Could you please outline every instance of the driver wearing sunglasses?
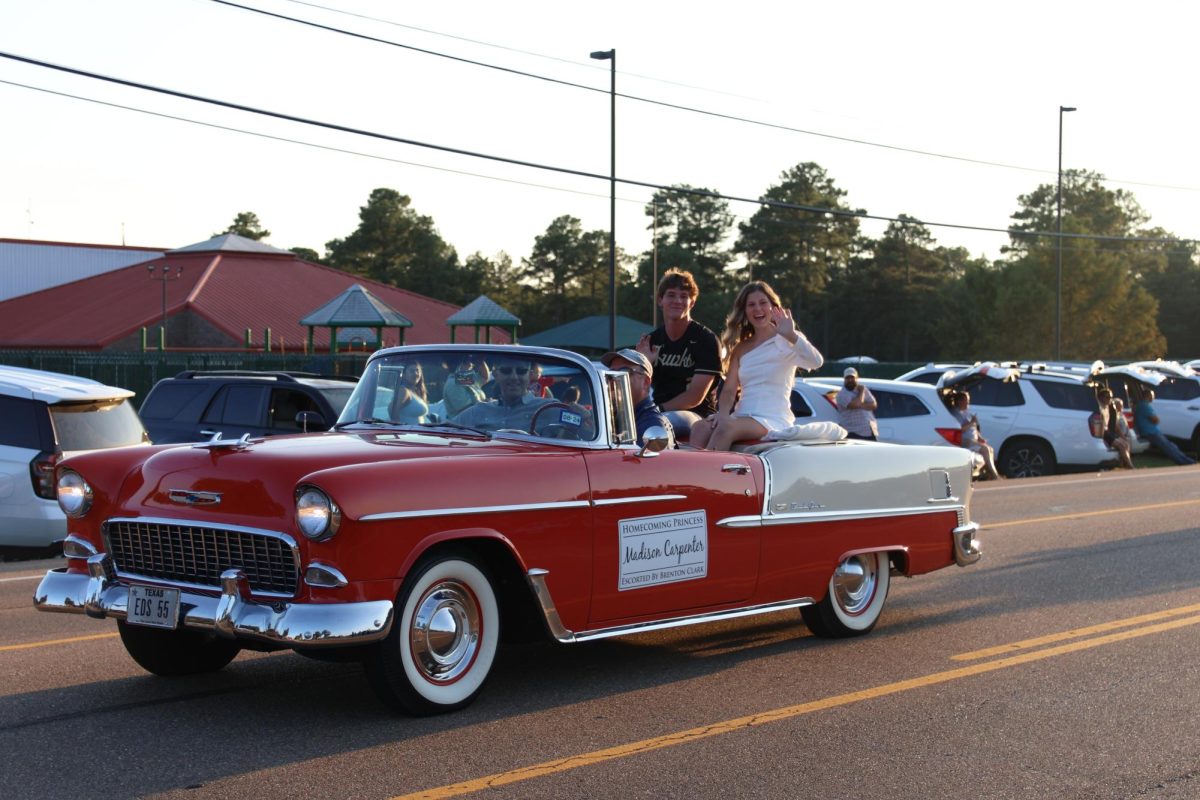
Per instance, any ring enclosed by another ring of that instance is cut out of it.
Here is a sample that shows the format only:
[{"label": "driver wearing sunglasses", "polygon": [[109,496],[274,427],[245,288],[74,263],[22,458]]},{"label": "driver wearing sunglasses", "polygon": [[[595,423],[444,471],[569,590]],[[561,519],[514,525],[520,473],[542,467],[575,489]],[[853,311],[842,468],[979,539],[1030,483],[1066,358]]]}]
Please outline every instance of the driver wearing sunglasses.
[{"label": "driver wearing sunglasses", "polygon": [[467,426],[488,430],[508,429],[529,432],[536,410],[550,400],[533,396],[529,391],[532,361],[511,356],[502,356],[493,365],[492,374],[498,388],[498,400],[473,405],[455,417],[454,421]]}]

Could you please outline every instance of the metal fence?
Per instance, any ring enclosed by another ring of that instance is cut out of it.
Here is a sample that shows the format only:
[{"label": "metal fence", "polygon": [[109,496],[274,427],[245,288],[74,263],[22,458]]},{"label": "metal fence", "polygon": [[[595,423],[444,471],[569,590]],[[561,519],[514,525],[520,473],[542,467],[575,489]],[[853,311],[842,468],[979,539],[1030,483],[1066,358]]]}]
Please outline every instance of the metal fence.
[{"label": "metal fence", "polygon": [[0,364],[68,374],[131,390],[137,393],[134,402],[138,407],[153,385],[159,380],[186,370],[232,370],[299,371],[328,375],[360,376],[369,353],[328,355],[281,354],[249,351],[196,351],[108,352],[0,350]]}]

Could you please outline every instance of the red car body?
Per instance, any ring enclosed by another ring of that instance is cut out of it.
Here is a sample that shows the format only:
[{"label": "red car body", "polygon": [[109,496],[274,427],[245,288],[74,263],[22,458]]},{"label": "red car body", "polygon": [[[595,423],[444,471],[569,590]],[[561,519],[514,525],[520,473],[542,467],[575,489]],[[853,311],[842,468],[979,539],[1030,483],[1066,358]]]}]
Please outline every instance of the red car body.
[{"label": "red car body", "polygon": [[[567,642],[799,607],[813,630],[833,637],[866,633],[879,617],[892,569],[909,576],[978,559],[977,528],[969,520],[970,454],[949,449],[824,440],[748,444],[734,452],[659,449],[667,441],[648,431],[646,446],[635,444],[628,378],[561,351],[510,347],[397,348],[376,354],[335,432],[105,452],[70,459],[59,468],[60,497],[69,516],[66,568],[49,572],[34,596],[37,608],[116,618],[129,653],[152,673],[175,674],[220,668],[242,648],[288,648],[319,657],[361,658],[381,698],[406,712],[431,713],[461,707],[475,697],[488,673],[501,630],[535,629]],[[526,430],[467,429],[440,419],[402,425],[374,417],[406,368],[450,363],[464,349],[486,364],[534,358],[545,374],[582,383],[591,391],[582,409],[541,399]]]}]

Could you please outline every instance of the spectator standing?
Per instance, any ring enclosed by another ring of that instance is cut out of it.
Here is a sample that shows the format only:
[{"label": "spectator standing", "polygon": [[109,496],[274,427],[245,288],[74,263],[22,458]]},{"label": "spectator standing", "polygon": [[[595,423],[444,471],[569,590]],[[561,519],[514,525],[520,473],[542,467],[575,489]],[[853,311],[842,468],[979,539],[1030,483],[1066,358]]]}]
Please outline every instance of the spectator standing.
[{"label": "spectator standing", "polygon": [[1159,419],[1152,405],[1155,395],[1152,389],[1146,389],[1142,398],[1135,407],[1135,428],[1139,436],[1147,440],[1168,458],[1180,465],[1188,465],[1198,463],[1186,455],[1160,431],[1158,425]]},{"label": "spectator standing", "polygon": [[672,268],[664,274],[656,289],[656,302],[663,313],[663,325],[642,337],[635,349],[648,358],[653,366],[653,399],[667,415],[679,436],[688,437],[695,422],[716,412],[715,384],[723,375],[721,351],[717,337],[710,329],[692,319],[691,313],[700,292],[690,272]]},{"label": "spectator standing", "polygon": [[1106,445],[1118,453],[1121,468],[1134,469],[1131,455],[1131,442],[1127,425],[1119,400],[1114,400],[1111,391],[1106,388],[1098,390],[1097,396],[1103,423],[1103,438]]},{"label": "spectator standing", "polygon": [[839,414],[839,423],[847,430],[849,438],[872,440],[878,440],[878,428],[874,412],[877,407],[876,400],[867,387],[858,383],[858,371],[853,367],[849,367],[844,370],[843,388],[836,395],[836,404]]}]

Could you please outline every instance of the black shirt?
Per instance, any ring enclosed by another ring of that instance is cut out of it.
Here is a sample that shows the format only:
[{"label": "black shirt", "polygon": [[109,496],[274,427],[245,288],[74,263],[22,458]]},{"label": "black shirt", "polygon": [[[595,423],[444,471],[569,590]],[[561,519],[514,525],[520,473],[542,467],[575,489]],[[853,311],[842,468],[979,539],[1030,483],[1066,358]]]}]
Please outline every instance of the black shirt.
[{"label": "black shirt", "polygon": [[[716,335],[709,329],[693,319],[682,337],[673,341],[666,336],[665,327],[657,328],[650,333],[650,344],[658,348],[652,381],[654,401],[661,406],[685,391],[693,374],[710,375],[719,379],[723,374],[720,356],[720,348]],[[699,405],[690,409],[704,417],[716,412],[716,391],[719,381],[714,380],[713,387]]]}]

